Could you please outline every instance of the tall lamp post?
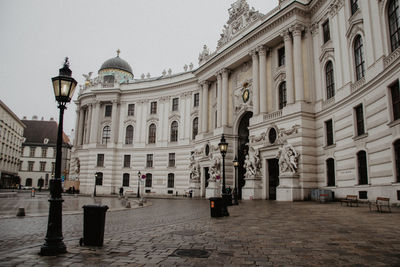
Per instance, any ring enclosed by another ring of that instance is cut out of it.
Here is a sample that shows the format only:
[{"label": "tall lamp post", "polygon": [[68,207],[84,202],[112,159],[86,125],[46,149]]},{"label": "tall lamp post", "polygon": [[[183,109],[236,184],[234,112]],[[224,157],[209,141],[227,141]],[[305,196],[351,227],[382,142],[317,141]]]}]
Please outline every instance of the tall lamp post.
[{"label": "tall lamp post", "polygon": [[138,185],[137,194],[137,198],[140,198],[140,183],[141,173],[139,170],[137,174],[138,178]]},{"label": "tall lamp post", "polygon": [[237,170],[239,163],[237,157],[236,155],[233,161],[233,163],[235,171],[235,186],[233,194],[234,192],[234,200],[233,204],[236,205],[240,204],[238,202],[238,191],[237,186],[238,188],[238,183],[237,178],[238,180],[237,174]]},{"label": "tall lamp post", "polygon": [[47,232],[45,239],[45,243],[41,246],[40,255],[46,256],[55,255],[66,253],[66,247],[63,241],[62,228],[62,203],[64,200],[62,199],[61,170],[63,131],[63,119],[64,111],[68,102],[70,102],[77,84],[76,80],[71,77],[72,72],[69,68],[68,58],[66,58],[63,67],[59,71],[59,76],[52,78],[52,82],[55,96],[58,106],[60,110],[56,150],[55,174],[53,179],[50,180],[50,187],[49,210]]},{"label": "tall lamp post", "polygon": [[222,166],[223,168],[223,177],[222,194],[223,204],[222,211],[222,215],[225,216],[229,216],[228,210],[227,207],[227,201],[229,196],[226,191],[225,176],[225,156],[227,152],[228,143],[226,141],[224,137],[224,134],[222,134],[222,136],[219,144],[218,144],[223,160]]}]

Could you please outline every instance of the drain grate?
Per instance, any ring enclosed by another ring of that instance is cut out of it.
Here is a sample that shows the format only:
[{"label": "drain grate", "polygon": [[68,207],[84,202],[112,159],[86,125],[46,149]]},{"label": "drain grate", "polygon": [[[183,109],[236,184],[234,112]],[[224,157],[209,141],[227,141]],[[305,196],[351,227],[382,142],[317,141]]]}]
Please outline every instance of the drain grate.
[{"label": "drain grate", "polygon": [[196,249],[178,249],[174,251],[170,256],[181,257],[200,258],[207,258],[210,256],[210,252],[206,250]]}]

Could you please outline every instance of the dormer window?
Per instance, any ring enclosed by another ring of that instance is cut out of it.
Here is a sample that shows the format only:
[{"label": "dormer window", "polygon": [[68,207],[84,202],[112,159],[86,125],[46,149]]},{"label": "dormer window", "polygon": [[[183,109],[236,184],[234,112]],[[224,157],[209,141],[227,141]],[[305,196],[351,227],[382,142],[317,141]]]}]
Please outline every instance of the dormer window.
[{"label": "dormer window", "polygon": [[107,75],[105,76],[104,77],[104,83],[109,84],[113,84],[115,79],[113,75]]}]

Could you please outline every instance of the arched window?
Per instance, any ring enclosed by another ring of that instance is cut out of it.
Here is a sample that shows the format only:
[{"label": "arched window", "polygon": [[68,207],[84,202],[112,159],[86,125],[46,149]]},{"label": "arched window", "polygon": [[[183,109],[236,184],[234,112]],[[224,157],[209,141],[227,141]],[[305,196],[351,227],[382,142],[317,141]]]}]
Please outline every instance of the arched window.
[{"label": "arched window", "polygon": [[133,142],[133,127],[134,126],[130,125],[126,127],[125,143],[126,144],[132,144]]},{"label": "arched window", "polygon": [[334,159],[332,158],[330,158],[326,160],[327,179],[327,186],[335,186],[335,172]]},{"label": "arched window", "polygon": [[357,154],[358,175],[359,184],[368,184],[368,178],[367,161],[366,152],[364,151],[359,151]]},{"label": "arched window", "polygon": [[174,175],[173,173],[169,173],[168,176],[168,188],[174,188]]},{"label": "arched window", "polygon": [[111,135],[111,130],[110,126],[105,126],[103,129],[102,140],[102,144],[107,144],[109,142]]},{"label": "arched window", "polygon": [[129,173],[124,173],[123,175],[123,179],[122,186],[127,187],[129,187],[129,181],[130,177]]},{"label": "arched window", "polygon": [[95,181],[96,185],[100,185],[100,187],[103,183],[103,173],[101,172],[96,172],[95,177]]},{"label": "arched window", "polygon": [[172,142],[176,142],[178,139],[178,123],[175,121],[171,123],[171,128],[170,141]]},{"label": "arched window", "polygon": [[328,61],[327,65],[326,63],[325,71],[326,81],[327,99],[328,99],[332,98],[335,94],[334,75],[333,66],[332,61]]},{"label": "arched window", "polygon": [[192,125],[192,140],[193,138],[193,141],[198,133],[198,117],[194,118]]},{"label": "arched window", "polygon": [[151,144],[156,142],[156,125],[154,124],[152,124],[149,126],[149,130],[148,143]]},{"label": "arched window", "polygon": [[44,186],[44,179],[40,178],[37,183],[37,186],[41,188],[42,187]]},{"label": "arched window", "polygon": [[400,45],[400,18],[399,1],[397,0],[392,0],[389,2],[388,9],[388,16],[389,24],[390,38],[392,51],[396,50]]},{"label": "arched window", "polygon": [[400,183],[400,139],[394,143],[394,146],[395,159],[396,169],[396,182],[399,183]]},{"label": "arched window", "polygon": [[363,52],[363,44],[362,39],[360,35],[358,35],[355,37],[354,44],[354,51],[355,61],[356,73],[356,77],[357,81],[364,77],[365,75],[365,69],[364,64],[365,64]]},{"label": "arched window", "polygon": [[283,109],[283,107],[285,107],[287,103],[286,92],[286,83],[284,80],[279,86],[279,109]]},{"label": "arched window", "polygon": [[32,178],[27,178],[26,181],[25,186],[32,186]]},{"label": "arched window", "polygon": [[146,187],[152,187],[152,175],[151,173],[147,173],[146,176],[145,188]]}]

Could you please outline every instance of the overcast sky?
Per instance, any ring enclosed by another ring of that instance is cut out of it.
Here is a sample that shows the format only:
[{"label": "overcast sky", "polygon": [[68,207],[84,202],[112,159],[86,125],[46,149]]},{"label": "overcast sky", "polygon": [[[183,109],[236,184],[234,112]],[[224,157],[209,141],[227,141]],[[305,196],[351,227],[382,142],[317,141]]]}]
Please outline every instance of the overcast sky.
[{"label": "overcast sky", "polygon": [[[57,76],[65,57],[69,57],[73,77],[81,84],[85,81],[82,75],[93,71],[95,77],[102,63],[108,59],[116,56],[116,49],[122,50],[120,56],[130,64],[137,79],[141,74],[149,72],[153,76],[160,76],[163,70],[171,68],[174,73],[183,71],[183,65],[193,62],[195,69],[198,65],[198,56],[205,43],[212,53],[215,49],[222,29],[228,18],[228,9],[235,0],[86,0],[0,0],[0,84],[1,100],[20,118],[26,115],[29,120],[35,115],[48,121],[52,116],[58,121],[58,111],[50,81],[52,77]],[[264,14],[278,5],[278,0],[247,0],[250,6]],[[68,135],[75,126],[75,104],[69,103],[64,118],[64,130]],[[74,100],[78,96],[76,90]]]}]

